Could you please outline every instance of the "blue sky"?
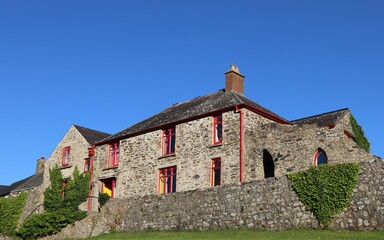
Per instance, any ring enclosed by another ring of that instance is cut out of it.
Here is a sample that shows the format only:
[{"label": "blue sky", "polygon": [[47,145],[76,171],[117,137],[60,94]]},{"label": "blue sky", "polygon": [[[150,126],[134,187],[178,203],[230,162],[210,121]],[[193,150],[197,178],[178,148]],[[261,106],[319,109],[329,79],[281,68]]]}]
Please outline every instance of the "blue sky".
[{"label": "blue sky", "polygon": [[34,174],[36,160],[41,157],[48,158],[71,125],[75,124],[109,133],[115,133],[156,113],[171,105],[224,88],[224,74],[233,62],[245,76],[245,95],[283,117],[291,120],[349,107],[371,143],[371,153],[384,157],[383,93],[384,87],[384,1],[379,0],[285,1],[226,0],[162,1],[70,1],[12,1],[0,0],[0,102],[1,106],[0,143],[0,185],[7,185]]}]

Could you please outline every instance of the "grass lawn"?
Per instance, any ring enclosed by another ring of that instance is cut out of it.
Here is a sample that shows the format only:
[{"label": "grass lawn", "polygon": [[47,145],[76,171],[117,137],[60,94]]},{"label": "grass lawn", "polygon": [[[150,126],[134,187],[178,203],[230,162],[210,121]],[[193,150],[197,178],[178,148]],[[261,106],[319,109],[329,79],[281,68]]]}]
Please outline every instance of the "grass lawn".
[{"label": "grass lawn", "polygon": [[293,230],[277,232],[242,230],[225,230],[221,231],[204,231],[200,232],[194,231],[188,232],[184,231],[180,232],[145,232],[123,233],[113,233],[97,237],[89,238],[95,240],[128,239],[155,240],[197,240],[227,240],[259,239],[257,240],[263,239],[270,240],[275,239],[294,240],[301,239],[309,240],[314,239],[318,240],[340,239],[356,240],[369,239],[380,239],[384,240],[384,232],[349,232],[345,231],[339,232],[335,231],[315,230]]}]

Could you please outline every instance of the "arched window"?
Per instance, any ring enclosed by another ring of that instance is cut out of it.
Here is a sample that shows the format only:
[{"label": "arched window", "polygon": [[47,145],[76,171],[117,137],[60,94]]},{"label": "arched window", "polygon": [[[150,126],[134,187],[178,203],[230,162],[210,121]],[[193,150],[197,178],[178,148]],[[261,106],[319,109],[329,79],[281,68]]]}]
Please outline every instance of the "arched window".
[{"label": "arched window", "polygon": [[316,153],[315,152],[314,161],[314,165],[326,164],[328,163],[328,159],[326,154],[325,151],[320,148],[319,147]]},{"label": "arched window", "polygon": [[275,167],[272,156],[271,155],[265,148],[263,151],[263,158],[264,174],[265,178],[273,177],[275,176],[274,173]]}]

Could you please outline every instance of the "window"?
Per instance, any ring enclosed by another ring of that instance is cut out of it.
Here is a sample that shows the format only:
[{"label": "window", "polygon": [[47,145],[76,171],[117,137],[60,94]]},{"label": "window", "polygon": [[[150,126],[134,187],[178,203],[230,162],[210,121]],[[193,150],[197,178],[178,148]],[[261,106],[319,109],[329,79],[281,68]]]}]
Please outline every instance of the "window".
[{"label": "window", "polygon": [[104,193],[108,194],[111,198],[114,198],[115,194],[116,186],[116,179],[114,178],[108,178],[110,179],[105,179],[101,180],[102,182],[102,188],[101,192]]},{"label": "window", "polygon": [[320,148],[319,148],[316,153],[314,159],[314,165],[327,164],[328,160],[326,153]]},{"label": "window", "polygon": [[69,165],[70,157],[70,146],[66,146],[68,147],[64,147],[62,153],[62,166],[65,167],[63,166],[67,166]]},{"label": "window", "polygon": [[221,185],[221,158],[213,158],[211,164],[211,186],[216,186]]},{"label": "window", "polygon": [[161,169],[159,171],[159,194],[176,192],[176,166],[175,166],[173,167],[172,167]]},{"label": "window", "polygon": [[91,164],[90,158],[85,158],[84,163],[84,173],[86,173],[90,171],[90,162]]},{"label": "window", "polygon": [[214,136],[213,140],[214,144],[221,144],[222,142],[222,115],[218,116],[216,116],[212,119],[214,119],[214,131],[213,129]]},{"label": "window", "polygon": [[62,193],[61,194],[63,200],[65,196],[65,191],[67,187],[68,180],[66,179],[65,178],[62,182]]},{"label": "window", "polygon": [[163,141],[162,139],[163,148],[162,155],[166,155],[175,153],[175,148],[176,134],[175,127],[171,128],[163,130]]},{"label": "window", "polygon": [[108,163],[107,166],[110,167],[114,167],[118,166],[119,160],[119,143],[113,143],[109,145]]}]

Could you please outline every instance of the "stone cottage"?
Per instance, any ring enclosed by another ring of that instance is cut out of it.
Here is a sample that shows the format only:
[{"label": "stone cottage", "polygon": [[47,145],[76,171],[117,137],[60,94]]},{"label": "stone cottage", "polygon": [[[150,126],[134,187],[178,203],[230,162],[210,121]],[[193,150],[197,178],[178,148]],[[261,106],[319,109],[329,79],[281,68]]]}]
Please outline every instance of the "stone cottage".
[{"label": "stone cottage", "polygon": [[[289,121],[244,96],[244,77],[236,66],[231,66],[229,71],[225,73],[225,89],[181,103],[175,104],[155,115],[124,130],[100,140],[94,144],[89,160],[92,177],[90,187],[89,210],[97,211],[97,201],[92,201],[102,192],[116,198],[125,198],[155,194],[163,194],[244,182],[282,175],[292,171],[302,170],[314,165],[347,161],[364,161],[373,157],[354,142],[350,121],[351,112],[347,108],[293,121]],[[65,148],[62,143],[56,158],[61,159]],[[88,154],[84,145],[83,156],[77,160],[85,160]]]}]

